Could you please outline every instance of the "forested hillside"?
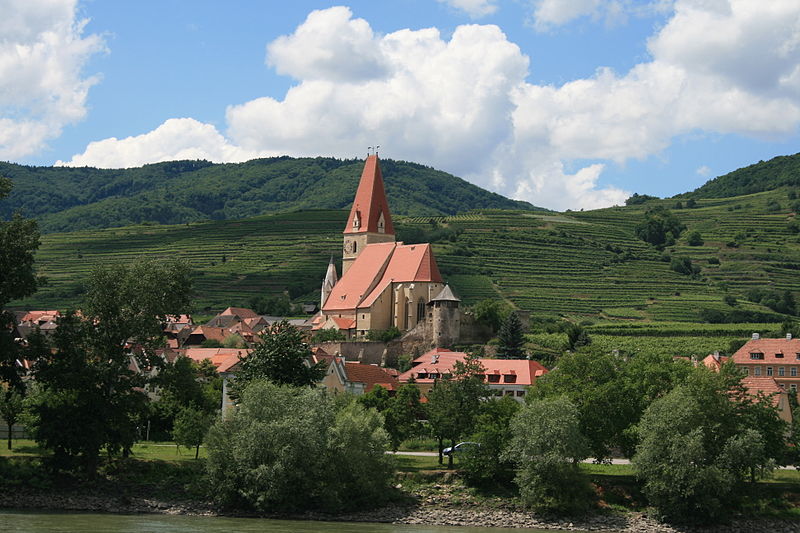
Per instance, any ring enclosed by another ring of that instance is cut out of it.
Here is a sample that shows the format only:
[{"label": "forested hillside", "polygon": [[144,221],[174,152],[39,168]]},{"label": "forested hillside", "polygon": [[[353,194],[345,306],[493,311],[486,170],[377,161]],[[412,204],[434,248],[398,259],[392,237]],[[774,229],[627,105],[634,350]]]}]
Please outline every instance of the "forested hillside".
[{"label": "forested hillside", "polygon": [[[0,203],[0,219],[18,210],[28,217],[37,218],[44,233],[115,227],[145,223],[176,224],[206,220],[232,220],[273,213],[310,209],[342,209],[350,206],[363,166],[363,160],[341,160],[329,158],[300,158],[279,157],[234,164],[215,164],[204,161],[174,161],[127,169],[99,169],[87,167],[33,167],[0,162],[0,175],[12,179],[14,187],[8,199]],[[536,209],[526,202],[518,202],[487,191],[449,174],[418,164],[386,159],[381,162],[393,213],[415,216],[452,214],[477,208]]]},{"label": "forested hillside", "polygon": [[691,198],[721,198],[737,196],[772,190],[784,186],[800,187],[800,154],[786,156],[779,156],[765,162],[761,161],[755,164],[747,166],[711,180],[694,191],[680,196]]}]

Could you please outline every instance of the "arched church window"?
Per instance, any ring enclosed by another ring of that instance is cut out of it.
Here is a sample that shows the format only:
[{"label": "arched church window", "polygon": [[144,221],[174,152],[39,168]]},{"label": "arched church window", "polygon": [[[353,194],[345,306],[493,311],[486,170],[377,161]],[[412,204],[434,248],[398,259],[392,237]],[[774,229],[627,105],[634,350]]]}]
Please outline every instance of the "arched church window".
[{"label": "arched church window", "polygon": [[425,304],[424,299],[420,298],[417,304],[417,322],[424,320],[425,314]]}]

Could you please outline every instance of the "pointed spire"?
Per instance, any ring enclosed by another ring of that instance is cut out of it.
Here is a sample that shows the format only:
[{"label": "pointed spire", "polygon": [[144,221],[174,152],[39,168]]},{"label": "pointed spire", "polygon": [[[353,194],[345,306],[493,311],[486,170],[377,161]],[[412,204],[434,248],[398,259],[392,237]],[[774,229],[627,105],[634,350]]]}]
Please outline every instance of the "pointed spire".
[{"label": "pointed spire", "polygon": [[338,281],[338,277],[333,256],[331,256],[326,275],[322,284],[320,309],[322,309],[333,288]]},{"label": "pointed spire", "polygon": [[377,155],[369,155],[366,161],[347,223],[343,233],[382,233],[394,235],[394,230],[384,187],[381,169]]}]

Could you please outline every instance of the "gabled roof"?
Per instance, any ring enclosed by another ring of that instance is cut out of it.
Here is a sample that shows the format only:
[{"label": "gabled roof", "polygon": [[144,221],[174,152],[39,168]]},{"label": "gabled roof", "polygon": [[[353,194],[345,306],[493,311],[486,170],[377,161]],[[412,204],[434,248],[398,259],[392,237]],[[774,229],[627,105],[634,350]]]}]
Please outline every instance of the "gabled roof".
[{"label": "gabled roof", "polygon": [[367,245],[334,287],[323,308],[325,312],[340,310],[354,310],[369,293],[373,288],[375,283],[388,264],[396,245],[394,242]]},{"label": "gabled roof", "polygon": [[786,392],[773,377],[757,376],[747,376],[742,379],[742,383],[750,394],[755,396],[759,392],[764,393],[772,402],[774,406],[778,407],[780,400],[780,395]]},{"label": "gabled roof", "polygon": [[377,384],[388,390],[396,390],[400,385],[398,379],[379,366],[347,361],[345,363],[345,371],[348,381],[361,383],[365,383],[365,392],[370,392]]},{"label": "gabled roof", "polygon": [[[372,155],[367,158],[357,190],[352,208],[343,233],[362,233],[367,232],[378,233],[378,224],[382,213],[384,221],[384,233],[394,235],[394,230],[385,193],[382,175],[377,155]],[[354,221],[357,217],[359,221],[359,226],[354,228]]]},{"label": "gabled roof", "polygon": [[250,309],[244,308],[233,307],[229,307],[217,316],[224,315],[235,315],[242,319],[249,318],[254,318],[259,316],[256,312]]},{"label": "gabled roof", "polygon": [[[437,347],[415,359],[412,363],[412,368],[398,376],[399,382],[407,382],[413,377],[416,383],[433,383],[436,379],[427,377],[419,377],[419,374],[427,375],[436,374],[440,376],[444,374],[451,374],[455,361],[463,361],[467,354],[463,352],[455,352]],[[536,361],[521,359],[479,359],[480,364],[484,367],[486,375],[514,375],[516,380],[512,383],[503,381],[489,384],[501,385],[528,386],[533,384],[540,377],[548,372],[546,368]]]},{"label": "gabled roof", "polygon": [[244,357],[248,355],[250,350],[246,349],[228,348],[187,348],[178,350],[179,355],[188,357],[197,362],[201,362],[206,359],[211,360],[218,372],[226,372],[239,361],[240,357]]},{"label": "gabled roof", "polygon": [[[752,339],[749,341],[733,354],[732,358],[735,364],[786,364],[800,360],[800,338],[781,338],[773,339],[761,338],[759,339]],[[760,353],[764,355],[764,359],[751,359],[750,353]]]}]

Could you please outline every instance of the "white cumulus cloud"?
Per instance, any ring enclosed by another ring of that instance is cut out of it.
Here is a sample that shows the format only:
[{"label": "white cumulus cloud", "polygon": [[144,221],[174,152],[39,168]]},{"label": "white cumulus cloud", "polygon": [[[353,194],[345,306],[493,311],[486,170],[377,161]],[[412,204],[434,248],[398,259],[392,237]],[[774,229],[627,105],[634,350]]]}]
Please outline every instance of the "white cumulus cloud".
[{"label": "white cumulus cloud", "polygon": [[84,35],[85,20],[76,19],[76,0],[0,0],[0,159],[15,159],[27,156],[41,150],[48,140],[60,136],[63,127],[85,117],[88,90],[97,81],[97,77],[84,77],[82,71],[86,62],[92,55],[105,49],[102,39],[96,35]]},{"label": "white cumulus cloud", "polygon": [[555,27],[564,25],[582,17],[589,17],[596,20],[604,20],[606,24],[611,25],[623,23],[631,16],[645,16],[670,10],[674,0],[567,0],[528,0],[531,22],[535,29],[539,31],[548,31]]},{"label": "white cumulus cloud", "polygon": [[538,85],[528,82],[529,58],[495,25],[463,25],[445,39],[436,28],[404,29],[383,35],[375,34],[367,22],[341,7],[313,12],[292,34],[276,39],[267,48],[267,60],[275,69],[299,80],[280,98],[266,96],[227,107],[227,130],[221,133],[212,126],[184,119],[175,124],[168,121],[152,133],[121,140],[109,139],[91,144],[85,153],[77,155],[68,164],[128,166],[166,159],[200,157],[217,161],[237,161],[255,154],[322,155],[349,157],[361,155],[369,145],[382,144],[384,156],[415,161],[446,170],[482,186],[539,205],[559,209],[592,208],[622,203],[630,192],[602,184],[610,166],[660,154],[678,134],[716,132],[762,137],[775,137],[796,131],[800,120],[800,4],[795,0],[676,0],[671,18],[648,40],[649,59],[622,73],[600,67],[593,76],[557,85]]}]

